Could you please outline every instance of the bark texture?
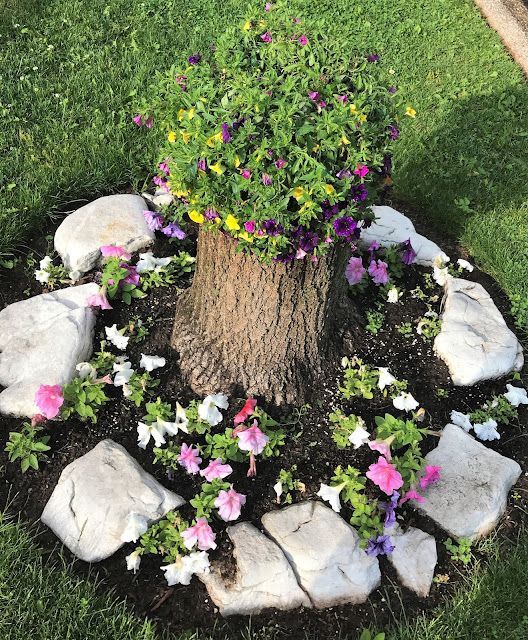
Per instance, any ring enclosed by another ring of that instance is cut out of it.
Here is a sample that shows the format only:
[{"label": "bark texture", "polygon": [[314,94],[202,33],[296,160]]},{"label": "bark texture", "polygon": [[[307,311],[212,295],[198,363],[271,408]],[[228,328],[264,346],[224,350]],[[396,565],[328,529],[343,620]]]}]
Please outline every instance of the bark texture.
[{"label": "bark texture", "polygon": [[241,396],[248,394],[279,404],[301,404],[310,399],[316,379],[323,374],[327,361],[336,356],[340,338],[339,305],[346,282],[343,275],[346,262],[346,250],[334,248],[315,264],[309,260],[298,260],[288,265],[278,264],[264,265],[254,257],[235,252],[236,242],[227,235],[199,230],[196,270],[192,286],[182,294],[178,300],[171,344],[179,353],[182,374],[193,390],[201,394],[220,391]]}]

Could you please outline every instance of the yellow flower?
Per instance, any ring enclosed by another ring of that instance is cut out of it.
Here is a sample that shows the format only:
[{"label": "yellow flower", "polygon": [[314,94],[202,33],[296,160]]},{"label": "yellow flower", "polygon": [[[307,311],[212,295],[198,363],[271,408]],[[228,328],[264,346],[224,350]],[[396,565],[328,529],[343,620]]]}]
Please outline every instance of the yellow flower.
[{"label": "yellow flower", "polygon": [[354,103],[350,105],[350,111],[352,114],[356,114],[357,112],[357,108],[355,104]]},{"label": "yellow flower", "polygon": [[238,168],[240,165],[240,159],[238,155],[236,155],[233,163],[235,168]]},{"label": "yellow flower", "polygon": [[195,108],[193,106],[190,110],[189,108],[188,117],[188,119],[191,120],[194,116],[195,112]]},{"label": "yellow flower", "polygon": [[210,137],[206,142],[206,144],[210,147],[214,147],[216,143],[217,142],[222,140],[222,133],[221,131],[216,134]]},{"label": "yellow flower", "polygon": [[186,109],[180,108],[177,115],[179,121],[182,121],[185,114],[185,110]]},{"label": "yellow flower", "polygon": [[210,165],[210,170],[217,174],[217,175],[221,175],[223,174],[225,170],[223,166],[219,163],[218,162],[213,165]]},{"label": "yellow flower", "polygon": [[365,114],[361,114],[359,117],[360,122],[365,122],[367,120],[367,116]]},{"label": "yellow flower", "polygon": [[186,197],[191,192],[188,190],[179,188],[172,191],[172,194],[176,196],[177,197]]},{"label": "yellow flower", "polygon": [[176,140],[176,132],[172,131],[169,131],[167,138],[170,143],[174,143]]},{"label": "yellow flower", "polygon": [[243,30],[245,31],[249,31],[251,28],[251,21],[247,20],[244,24],[243,26]]},{"label": "yellow flower", "polygon": [[191,210],[188,215],[191,220],[199,224],[203,223],[205,219],[203,214],[202,214],[195,210]]},{"label": "yellow flower", "polygon": [[416,111],[412,106],[408,106],[405,112],[405,115],[410,116],[408,117],[415,118],[416,116]]},{"label": "yellow flower", "polygon": [[302,214],[309,209],[313,208],[313,204],[314,204],[312,200],[309,200],[303,204],[299,211],[300,214]]},{"label": "yellow flower", "polygon": [[254,237],[245,231],[238,234],[238,236],[239,238],[251,243],[254,241]]},{"label": "yellow flower", "polygon": [[335,192],[335,188],[330,184],[325,184],[325,189],[327,194],[329,195]]},{"label": "yellow flower", "polygon": [[350,140],[347,138],[345,134],[343,134],[341,138],[340,145],[346,145],[350,144]]},{"label": "yellow flower", "polygon": [[296,187],[293,192],[293,196],[296,200],[300,200],[302,197],[304,193],[304,188],[301,186],[297,187]]},{"label": "yellow flower", "polygon": [[318,152],[320,148],[320,146],[321,145],[317,144],[313,146],[312,151],[314,152]]},{"label": "yellow flower", "polygon": [[189,144],[188,143],[192,135],[184,131],[180,131],[182,138],[185,144]]},{"label": "yellow flower", "polygon": [[228,230],[232,231],[239,230],[240,226],[236,218],[232,214],[228,214],[225,221],[225,224]]}]

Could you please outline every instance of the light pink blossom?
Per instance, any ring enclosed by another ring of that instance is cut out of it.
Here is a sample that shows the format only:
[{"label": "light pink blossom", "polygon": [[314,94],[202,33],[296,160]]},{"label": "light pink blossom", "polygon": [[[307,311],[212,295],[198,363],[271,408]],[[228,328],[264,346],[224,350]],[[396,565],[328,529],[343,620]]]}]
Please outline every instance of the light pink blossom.
[{"label": "light pink blossom", "polygon": [[258,426],[257,421],[254,421],[252,426],[236,434],[239,439],[238,445],[241,450],[248,451],[256,455],[261,453],[269,440],[268,436],[264,434]]},{"label": "light pink blossom", "polygon": [[181,535],[184,540],[184,546],[188,549],[192,549],[197,544],[199,550],[204,551],[211,549],[215,549],[217,546],[215,542],[216,535],[208,523],[206,518],[202,517],[197,520],[195,525],[181,532]]},{"label": "light pink blossom", "polygon": [[412,488],[399,500],[399,505],[401,505],[410,500],[414,500],[419,503],[424,503],[426,499],[413,488]]},{"label": "light pink blossom", "polygon": [[257,404],[257,400],[250,397],[246,401],[242,409],[235,415],[234,420],[234,424],[235,426],[244,422],[252,415],[254,411]]},{"label": "light pink blossom", "polygon": [[403,484],[403,480],[400,474],[393,465],[388,462],[384,457],[380,456],[377,463],[370,465],[368,470],[366,476],[376,484],[382,491],[388,495],[392,495],[393,491],[399,489]]},{"label": "light pink blossom", "polygon": [[136,115],[136,116],[132,118],[133,122],[139,127],[142,126],[143,122],[142,121],[142,116],[140,115]]},{"label": "light pink blossom", "polygon": [[232,473],[233,469],[229,464],[223,464],[221,458],[211,461],[208,466],[204,469],[200,471],[200,475],[205,478],[207,482],[211,482],[212,480],[217,478],[222,479],[226,477]]},{"label": "light pink blossom", "polygon": [[386,460],[390,462],[392,458],[390,449],[390,445],[385,441],[379,441],[368,441],[368,445],[371,450],[376,451],[382,454],[386,459]]},{"label": "light pink blossom", "polygon": [[372,277],[372,281],[377,285],[383,285],[388,283],[389,281],[388,264],[381,260],[371,260],[368,271],[369,275]]},{"label": "light pink blossom", "polygon": [[119,246],[110,245],[106,245],[99,248],[103,257],[114,257],[121,258],[125,260],[130,260],[131,254],[126,251],[123,247]]},{"label": "light pink blossom", "polygon": [[440,479],[440,475],[441,467],[432,465],[426,465],[424,470],[425,474],[419,479],[419,484],[422,489],[426,489],[429,485],[437,483]]},{"label": "light pink blossom", "polygon": [[106,297],[105,293],[98,292],[100,293],[92,295],[87,298],[87,302],[88,306],[96,308],[100,308],[103,310],[110,310],[113,308],[108,301],[107,297]]},{"label": "light pink blossom", "polygon": [[363,278],[366,272],[366,270],[363,265],[362,258],[358,257],[351,257],[347,265],[345,272],[345,276],[349,284],[352,285],[358,284]]},{"label": "light pink blossom", "polygon": [[221,490],[214,504],[218,509],[220,516],[225,522],[235,520],[241,515],[241,508],[246,502],[246,496],[237,492],[232,487],[227,491]]},{"label": "light pink blossom", "polygon": [[185,468],[187,472],[194,475],[199,472],[199,466],[203,460],[199,456],[199,452],[198,448],[194,448],[190,445],[183,443],[178,458],[179,463]]},{"label": "light pink blossom", "polygon": [[35,397],[35,403],[44,416],[48,419],[54,419],[59,413],[60,407],[64,404],[64,399],[61,385],[45,385],[41,384],[37,390]]}]

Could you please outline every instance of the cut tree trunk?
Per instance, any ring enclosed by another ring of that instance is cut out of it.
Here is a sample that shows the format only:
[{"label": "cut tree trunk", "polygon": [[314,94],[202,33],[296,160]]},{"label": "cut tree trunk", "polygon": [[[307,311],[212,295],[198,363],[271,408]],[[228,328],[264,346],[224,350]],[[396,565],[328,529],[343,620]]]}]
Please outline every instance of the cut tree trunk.
[{"label": "cut tree trunk", "polygon": [[344,275],[347,254],[346,249],[333,247],[326,256],[315,263],[308,259],[295,261],[289,264],[262,264],[256,257],[236,252],[236,241],[221,232],[215,233],[199,229],[196,270],[192,286],[179,296],[171,343],[179,353],[181,370],[185,380],[196,393],[203,394],[221,391],[241,397],[251,395],[278,404],[302,404],[310,400],[315,381],[323,374],[329,362],[337,358],[342,334],[339,309],[346,283]]}]

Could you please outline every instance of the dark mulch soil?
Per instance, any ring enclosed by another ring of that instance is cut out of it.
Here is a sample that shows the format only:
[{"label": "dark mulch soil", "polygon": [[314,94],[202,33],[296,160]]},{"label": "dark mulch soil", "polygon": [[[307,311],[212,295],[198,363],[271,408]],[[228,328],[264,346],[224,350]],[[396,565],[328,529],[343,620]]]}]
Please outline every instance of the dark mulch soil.
[{"label": "dark mulch soil", "polygon": [[[287,444],[280,458],[259,463],[257,478],[247,479],[245,465],[237,465],[231,478],[238,491],[249,495],[242,517],[258,525],[264,512],[277,508],[273,488],[280,469],[296,464],[299,478],[306,484],[306,498],[317,493],[321,481],[328,482],[337,464],[351,464],[363,470],[376,459],[369,449],[339,451],[331,438],[328,415],[336,407],[362,416],[372,429],[375,416],[394,411],[390,399],[344,401],[338,392],[340,365],[336,364],[316,386],[312,405],[301,415],[265,407],[274,417],[289,424]],[[424,426],[439,430],[448,422],[451,410],[473,411],[494,393],[504,393],[506,380],[489,382],[470,388],[458,388],[451,385],[446,366],[434,356],[431,342],[424,342],[419,336],[403,337],[393,327],[420,317],[426,311],[424,304],[406,295],[404,305],[387,305],[387,319],[377,337],[365,330],[363,316],[368,300],[350,306],[359,309],[360,324],[351,320],[344,354],[357,355],[367,363],[387,367],[399,379],[408,379],[410,391],[427,410]],[[0,508],[9,503],[9,510],[29,521],[37,521],[64,467],[108,436],[123,445],[159,481],[189,500],[199,489],[199,480],[179,471],[169,481],[162,467],[153,465],[151,446],[145,452],[136,446],[136,424],[144,412],[122,398],[120,389],[109,389],[113,400],[105,406],[96,425],[71,420],[51,426],[51,461],[38,472],[23,474],[0,452]],[[267,612],[252,619],[252,629],[273,628],[280,638],[302,638],[307,633],[323,639],[354,632],[372,623],[381,629],[398,617],[403,605],[408,619],[423,611],[432,610],[462,579],[463,573],[453,567],[441,542],[448,536],[405,504],[404,523],[416,525],[437,536],[439,557],[436,574],[450,574],[449,584],[433,584],[430,597],[423,601],[399,586],[394,572],[386,560],[381,558],[382,584],[362,606],[347,605],[321,611]],[[198,629],[219,637],[237,637],[249,622],[245,616],[220,619],[202,584],[195,578],[190,586],[178,586],[168,591],[157,557],[144,556],[138,575],[126,571],[124,558],[133,547],[128,545],[93,569],[121,596],[125,596],[138,614],[153,617],[162,628],[175,632]],[[155,290],[129,308],[117,303],[116,308],[97,319],[96,336],[103,337],[105,324],[123,326],[131,316],[152,317],[155,323],[145,341],[126,350],[132,362],[138,364],[141,353],[163,355],[168,365],[155,373],[161,378],[160,395],[164,401],[186,403],[194,396],[180,379],[177,356],[168,345],[177,298],[173,288]],[[519,423],[501,428],[503,439],[488,445],[528,468],[527,407],[521,407]],[[0,308],[42,290],[23,261],[0,280]],[[523,475],[498,532],[501,537],[514,539],[524,513],[528,512],[528,479]],[[513,330],[506,297],[490,277],[478,270],[464,277],[480,282],[490,293]],[[215,520],[218,548],[210,557],[229,559],[229,546],[224,523]],[[465,256],[455,244],[428,231],[428,235],[440,243],[453,260]],[[405,286],[410,290],[423,281],[423,269],[414,266],[407,271]],[[8,432],[20,428],[21,420],[0,418],[1,442],[6,441]],[[42,531],[39,542],[52,554],[57,539],[47,530]],[[169,255],[175,252],[175,246],[159,239],[154,255]],[[42,235],[29,243],[40,257],[46,253],[46,239]],[[231,399],[231,407],[223,424],[228,424],[242,404]],[[422,447],[426,452],[434,447],[438,439],[431,435]],[[78,561],[74,570],[80,575],[86,575],[89,567]],[[450,396],[440,399],[435,393],[438,388],[446,389]],[[190,508],[183,507],[183,515],[193,517]]]}]

